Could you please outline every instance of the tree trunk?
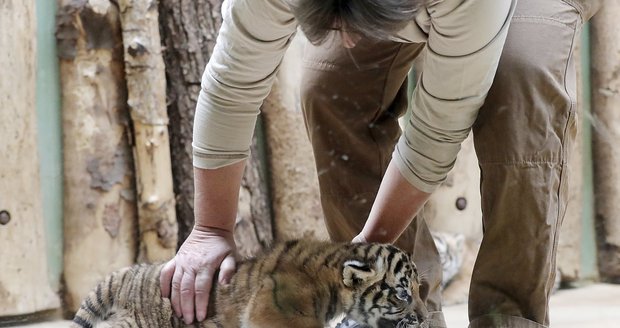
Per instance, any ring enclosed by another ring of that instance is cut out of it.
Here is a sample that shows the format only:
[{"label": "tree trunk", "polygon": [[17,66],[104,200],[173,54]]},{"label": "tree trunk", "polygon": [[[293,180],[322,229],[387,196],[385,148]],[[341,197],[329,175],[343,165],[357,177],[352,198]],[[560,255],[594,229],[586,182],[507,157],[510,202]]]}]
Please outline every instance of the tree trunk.
[{"label": "tree trunk", "polygon": [[260,159],[265,157],[263,153],[261,144],[263,139],[260,132],[261,124],[257,124],[258,134],[253,137],[251,148],[251,154],[243,176],[239,199],[238,212],[235,228],[235,239],[237,246],[237,250],[240,256],[245,257],[253,255],[271,244],[274,240],[273,219],[269,198],[266,174],[263,163]]},{"label": "tree trunk", "polygon": [[620,4],[616,1],[607,1],[605,7],[592,20],[592,65],[593,127],[593,145],[595,181],[596,218],[598,227],[600,245],[599,252],[599,265],[601,277],[609,281],[620,282],[620,152],[617,144],[620,139],[620,86],[620,37],[617,26],[617,17],[620,13]]},{"label": "tree trunk", "polygon": [[129,134],[123,61],[123,52],[118,8],[109,1],[92,1],[60,0],[57,23],[57,34],[63,106],[62,110],[64,183],[64,277],[66,310],[75,311],[83,298],[97,282],[112,271],[134,263],[136,251],[135,235],[136,221],[135,191],[132,154],[128,139]]},{"label": "tree trunk", "polygon": [[4,75],[0,80],[0,152],[2,156],[0,166],[0,317],[29,314],[40,311],[58,308],[60,303],[50,286],[47,274],[46,247],[40,184],[39,165],[37,142],[37,125],[35,101],[36,61],[36,21],[34,1],[6,0],[0,3],[0,49],[4,50],[0,58],[0,70]]},{"label": "tree trunk", "polygon": [[177,233],[174,195],[172,183],[170,149],[168,135],[165,91],[166,87],[164,62],[161,53],[157,4],[157,0],[119,0],[124,48],[125,68],[128,92],[128,99],[134,134],[134,152],[137,182],[139,227],[139,246],[138,261],[154,262],[166,260],[173,256],[176,249]]},{"label": "tree trunk", "polygon": [[[174,190],[177,197],[178,240],[180,245],[190,233],[194,223],[194,195],[192,153],[191,141],[195,107],[200,88],[202,74],[213,49],[222,18],[220,12],[222,0],[160,0],[160,27],[164,49],[164,59],[166,64],[168,107],[170,122],[171,151],[173,163]],[[242,254],[247,254],[271,242],[273,236],[270,210],[264,176],[261,172],[261,164],[259,160],[259,139],[254,137],[251,155],[242,184],[239,211],[235,236]]]}]

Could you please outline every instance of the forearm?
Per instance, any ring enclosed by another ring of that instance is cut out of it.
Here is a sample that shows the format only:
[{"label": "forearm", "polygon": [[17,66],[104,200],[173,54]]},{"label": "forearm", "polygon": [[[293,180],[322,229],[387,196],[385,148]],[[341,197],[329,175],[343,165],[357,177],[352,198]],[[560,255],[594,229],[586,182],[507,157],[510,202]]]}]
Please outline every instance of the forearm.
[{"label": "forearm", "polygon": [[382,242],[393,243],[398,238],[411,222],[415,216],[431,195],[421,191],[409,183],[401,174],[393,160],[389,165],[372,208],[368,219],[360,235],[368,242]]},{"label": "forearm", "polygon": [[232,232],[234,228],[237,212],[240,185],[245,166],[246,160],[217,169],[203,169],[194,167],[195,197],[194,203],[195,225],[196,229],[218,229]]}]

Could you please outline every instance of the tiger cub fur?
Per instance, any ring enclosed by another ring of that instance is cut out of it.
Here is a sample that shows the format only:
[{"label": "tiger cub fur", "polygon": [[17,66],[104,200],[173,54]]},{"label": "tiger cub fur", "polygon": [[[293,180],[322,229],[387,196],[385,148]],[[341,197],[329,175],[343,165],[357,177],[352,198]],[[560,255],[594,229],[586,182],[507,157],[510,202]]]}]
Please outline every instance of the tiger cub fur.
[{"label": "tiger cub fur", "polygon": [[415,266],[408,255],[394,246],[386,244],[360,244],[323,242],[308,240],[293,240],[277,244],[261,256],[237,263],[237,271],[227,286],[214,286],[208,312],[210,317],[202,323],[188,326],[174,316],[169,300],[162,298],[160,293],[159,276],[163,265],[140,265],[124,269],[109,276],[95,288],[83,302],[74,319],[73,327],[176,327],[235,328],[247,327],[258,328],[276,327],[321,328],[334,317],[342,314],[358,323],[372,327],[426,327],[427,311],[419,296],[419,277]]},{"label": "tiger cub fur", "polygon": [[438,252],[442,268],[442,288],[445,288],[460,271],[463,263],[463,255],[465,247],[465,236],[461,234],[454,234],[442,232],[431,232],[434,242]]}]

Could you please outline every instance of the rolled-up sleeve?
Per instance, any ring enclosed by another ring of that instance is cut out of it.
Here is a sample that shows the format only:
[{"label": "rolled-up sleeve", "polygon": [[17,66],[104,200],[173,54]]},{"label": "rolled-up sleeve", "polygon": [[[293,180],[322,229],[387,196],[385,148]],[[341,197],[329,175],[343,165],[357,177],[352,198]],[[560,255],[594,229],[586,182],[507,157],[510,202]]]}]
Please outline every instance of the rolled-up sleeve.
[{"label": "rolled-up sleeve", "polygon": [[461,143],[468,135],[492,83],[507,34],[510,22],[517,0],[478,0],[476,1],[438,1],[436,5],[429,6],[428,11],[431,21],[421,74],[412,97],[412,114],[396,147],[393,156],[401,173],[412,185],[425,192],[431,192],[444,181],[448,173],[454,165]]},{"label": "rolled-up sleeve", "polygon": [[278,68],[292,37],[296,30],[296,23],[290,9],[284,0],[226,0],[222,7],[223,21],[213,53],[202,77],[202,88],[198,98],[193,131],[193,165],[200,168],[213,169],[232,164],[248,157],[251,140],[260,106],[270,90]]}]

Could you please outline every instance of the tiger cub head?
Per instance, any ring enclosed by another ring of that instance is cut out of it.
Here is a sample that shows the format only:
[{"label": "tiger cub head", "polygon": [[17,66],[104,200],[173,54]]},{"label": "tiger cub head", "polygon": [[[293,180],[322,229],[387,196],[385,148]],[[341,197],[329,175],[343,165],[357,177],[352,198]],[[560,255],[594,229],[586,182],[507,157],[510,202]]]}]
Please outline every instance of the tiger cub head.
[{"label": "tiger cub head", "polygon": [[343,284],[351,290],[352,303],[347,312],[347,317],[358,322],[374,327],[387,327],[410,328],[427,327],[428,312],[419,295],[420,282],[416,266],[411,260],[408,254],[391,245],[383,244],[365,244],[357,252],[357,256],[344,262],[342,272]]}]

